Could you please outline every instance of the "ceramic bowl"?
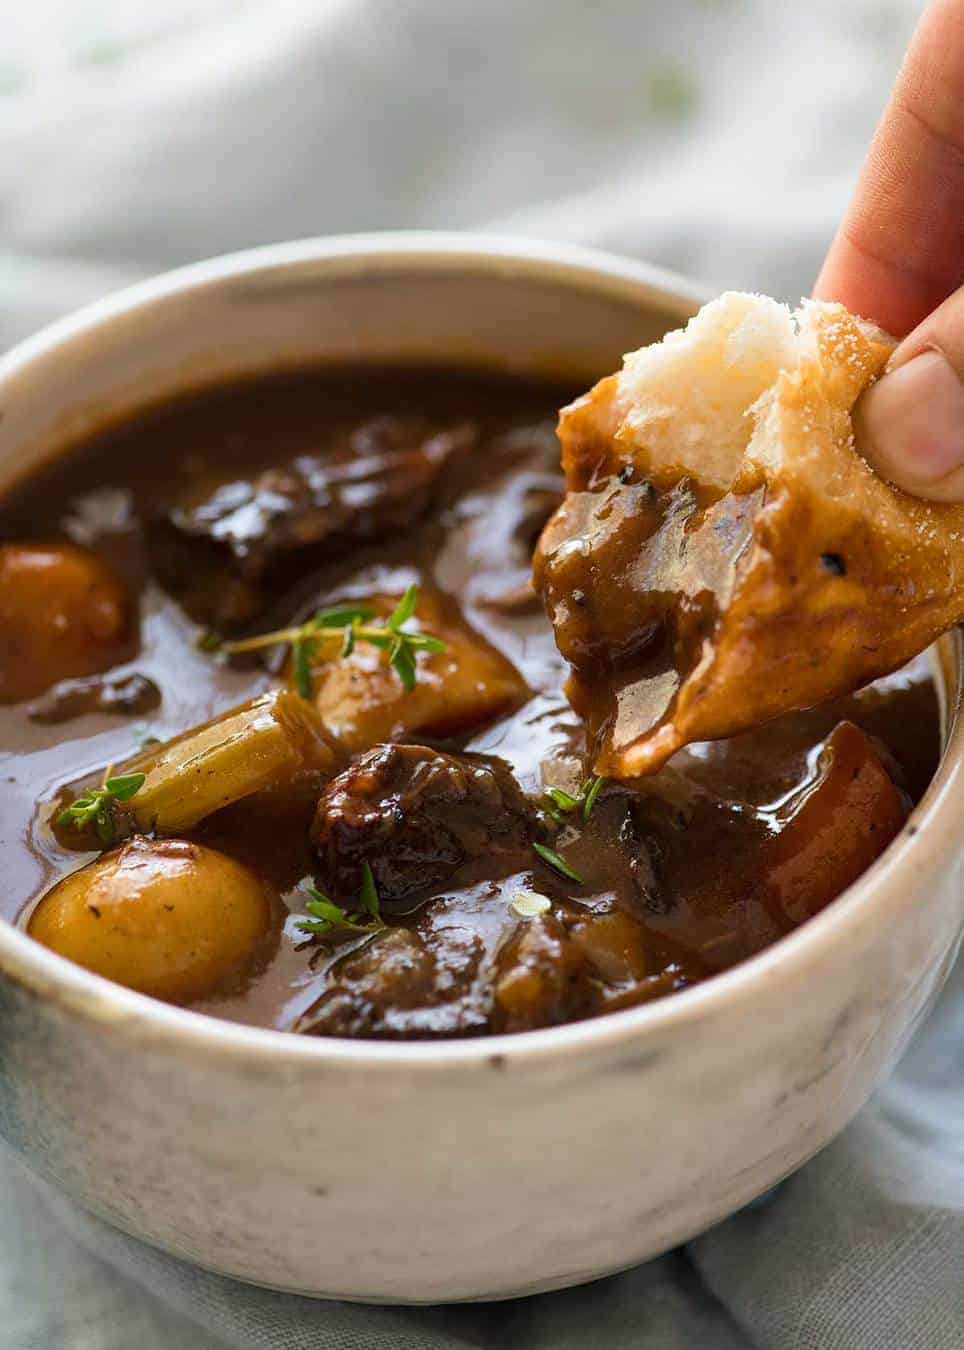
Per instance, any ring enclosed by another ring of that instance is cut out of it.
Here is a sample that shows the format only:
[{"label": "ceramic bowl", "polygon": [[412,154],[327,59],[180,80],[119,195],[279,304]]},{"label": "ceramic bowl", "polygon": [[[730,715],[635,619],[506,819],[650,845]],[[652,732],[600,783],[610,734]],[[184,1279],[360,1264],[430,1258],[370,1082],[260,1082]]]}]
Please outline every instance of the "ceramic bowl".
[{"label": "ceramic bowl", "polygon": [[[805,1161],[848,1122],[897,1057],[949,971],[964,919],[964,721],[961,717],[962,645],[957,633],[937,648],[946,748],[938,776],[898,839],[856,885],[805,926],[744,965],[680,995],[593,1021],[514,1036],[440,1044],[382,1044],[305,1038],[233,1025],[163,1005],[86,973],[0,923],[0,1129],[32,1168],[79,1203],[130,1233],[204,1267],[261,1284],[324,1297],[412,1302],[507,1297],[573,1284],[629,1266],[683,1241],[747,1203]],[[85,433],[152,400],[224,377],[313,360],[431,361],[570,375],[588,383],[631,349],[684,320],[702,298],[696,287],[640,264],[560,247],[431,234],[319,240],[262,249],[179,271],[97,304],[16,348],[0,365],[0,487]]]}]

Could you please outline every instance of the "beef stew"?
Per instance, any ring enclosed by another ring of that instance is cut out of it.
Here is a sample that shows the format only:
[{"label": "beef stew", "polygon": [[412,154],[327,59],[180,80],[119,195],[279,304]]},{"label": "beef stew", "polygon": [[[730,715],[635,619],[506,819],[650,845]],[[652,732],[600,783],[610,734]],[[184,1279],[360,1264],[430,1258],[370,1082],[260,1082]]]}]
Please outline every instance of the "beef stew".
[{"label": "beef stew", "polygon": [[554,422],[572,389],[468,372],[358,369],[266,378],[166,404],[103,434],[18,486],[0,510],[0,725],[6,805],[0,842],[8,873],[4,914],[54,950],[130,987],[219,1017],[306,1034],[395,1039],[469,1036],[534,1029],[618,1010],[684,989],[758,952],[832,902],[890,843],[934,772],[939,749],[936,695],[923,661],[852,696],[719,743],[691,745],[651,778],[621,783],[591,776],[584,725],[562,693],[567,669],[529,580],[533,547],[564,493]]}]

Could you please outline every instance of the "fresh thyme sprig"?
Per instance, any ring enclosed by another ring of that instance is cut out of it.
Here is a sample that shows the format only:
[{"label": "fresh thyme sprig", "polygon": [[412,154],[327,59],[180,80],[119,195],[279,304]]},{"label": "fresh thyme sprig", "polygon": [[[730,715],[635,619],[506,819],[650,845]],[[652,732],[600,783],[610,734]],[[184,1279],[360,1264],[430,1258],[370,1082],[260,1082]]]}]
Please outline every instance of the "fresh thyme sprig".
[{"label": "fresh thyme sprig", "polygon": [[375,611],[368,605],[360,604],[319,611],[302,625],[223,644],[221,650],[229,654],[247,652],[285,641],[291,645],[292,674],[296,689],[306,700],[313,696],[313,668],[319,658],[321,643],[339,639],[341,657],[348,657],[359,640],[389,653],[388,658],[407,691],[414,689],[416,682],[416,653],[421,650],[436,653],[446,651],[446,643],[430,634],[405,631],[404,626],[414,615],[418,599],[418,587],[414,584],[409,586],[382,627],[368,622],[375,617]]},{"label": "fresh thyme sprig", "polygon": [[373,933],[385,926],[381,916],[379,898],[370,865],[366,862],[362,864],[362,884],[359,897],[362,905],[370,917],[370,921],[360,923],[351,918],[348,913],[313,886],[306,888],[309,898],[306,903],[306,908],[313,917],[297,921],[295,926],[302,931],[314,936],[325,936],[337,930],[344,929],[365,933]]},{"label": "fresh thyme sprig", "polygon": [[57,816],[57,824],[61,827],[83,831],[93,827],[103,847],[109,847],[116,841],[116,806],[131,800],[143,785],[146,776],[143,772],[119,776],[106,778],[101,788],[91,789],[84,793]]},{"label": "fresh thyme sprig", "polygon": [[560,823],[562,817],[578,810],[582,813],[583,820],[588,822],[600,792],[606,781],[604,777],[594,776],[585,780],[580,787],[579,792],[575,795],[557,787],[547,788],[546,795],[550,801],[549,813]]},{"label": "fresh thyme sprig", "polygon": [[[549,787],[545,793],[547,814],[559,825],[567,824],[566,817],[576,812],[580,813],[584,822],[588,822],[600,792],[606,781],[602,776],[593,776],[584,780],[576,795],[558,787]],[[581,885],[584,879],[555,851],[542,843],[534,843],[532,847],[541,860],[562,876]]]}]

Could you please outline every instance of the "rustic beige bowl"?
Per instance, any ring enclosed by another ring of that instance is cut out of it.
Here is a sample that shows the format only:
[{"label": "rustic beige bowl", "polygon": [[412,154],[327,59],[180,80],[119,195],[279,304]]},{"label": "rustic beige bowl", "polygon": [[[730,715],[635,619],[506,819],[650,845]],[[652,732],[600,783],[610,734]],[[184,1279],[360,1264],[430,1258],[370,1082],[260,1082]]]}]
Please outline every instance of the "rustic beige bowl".
[{"label": "rustic beige bowl", "polygon": [[[957,634],[939,647],[947,745],[941,771],[908,827],[864,878],[811,923],[734,971],[676,997],[591,1022],[512,1037],[447,1044],[378,1045],[303,1038],[243,1028],[165,1006],[88,975],[0,923],[0,1128],[37,1173],[122,1229],[215,1271],[303,1293],[364,1300],[421,1301],[506,1297],[588,1280],[661,1252],[742,1206],[813,1154],[847,1123],[894,1061],[949,970],[964,919],[964,720],[960,716],[963,647]],[[694,288],[648,267],[596,254],[467,236],[392,235],[283,245],[188,268],[96,305],[17,348],[0,366],[0,487],[83,431],[158,397],[226,375],[310,359],[433,360],[569,373],[586,382],[687,315],[700,298]]]}]

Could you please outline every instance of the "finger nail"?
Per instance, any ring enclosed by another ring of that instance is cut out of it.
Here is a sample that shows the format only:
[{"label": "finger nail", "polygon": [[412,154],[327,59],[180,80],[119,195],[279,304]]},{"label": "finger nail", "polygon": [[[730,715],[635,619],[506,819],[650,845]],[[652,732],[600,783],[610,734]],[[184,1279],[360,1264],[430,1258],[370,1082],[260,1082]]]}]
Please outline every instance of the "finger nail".
[{"label": "finger nail", "polygon": [[964,385],[945,355],[936,350],[927,350],[882,377],[859,402],[856,415],[858,446],[879,474],[913,494],[940,500],[964,500]]}]

